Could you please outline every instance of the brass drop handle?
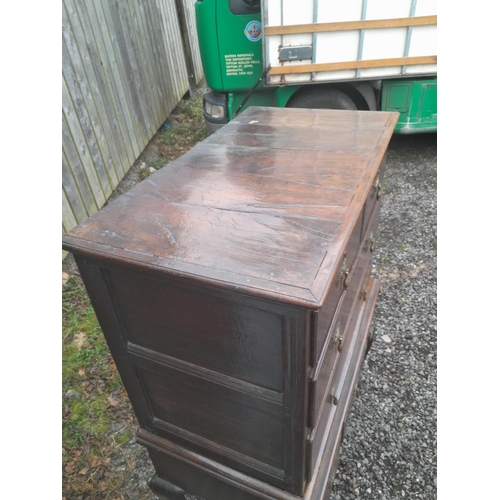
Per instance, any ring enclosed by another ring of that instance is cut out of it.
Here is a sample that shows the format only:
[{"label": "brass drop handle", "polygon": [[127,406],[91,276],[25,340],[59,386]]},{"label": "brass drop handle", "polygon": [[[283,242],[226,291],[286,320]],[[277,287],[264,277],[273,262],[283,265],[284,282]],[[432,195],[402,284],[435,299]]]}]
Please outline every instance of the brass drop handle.
[{"label": "brass drop handle", "polygon": [[346,290],[349,284],[349,271],[347,268],[347,256],[345,252],[344,255],[342,265],[339,276],[340,280],[343,280],[343,286]]},{"label": "brass drop handle", "polygon": [[350,270],[346,270],[344,273],[344,279],[343,283],[344,289],[347,289],[349,285],[350,280],[349,271]]},{"label": "brass drop handle", "polygon": [[381,191],[382,187],[378,175],[375,182],[376,195],[376,199],[379,200],[381,196]]},{"label": "brass drop handle", "polygon": [[341,352],[343,347],[343,338],[340,332],[340,327],[337,327],[335,335],[335,343],[337,343],[337,347],[339,352]]},{"label": "brass drop handle", "polygon": [[335,389],[332,389],[330,396],[330,403],[331,403],[336,406],[337,406],[339,402],[337,397],[335,393]]}]

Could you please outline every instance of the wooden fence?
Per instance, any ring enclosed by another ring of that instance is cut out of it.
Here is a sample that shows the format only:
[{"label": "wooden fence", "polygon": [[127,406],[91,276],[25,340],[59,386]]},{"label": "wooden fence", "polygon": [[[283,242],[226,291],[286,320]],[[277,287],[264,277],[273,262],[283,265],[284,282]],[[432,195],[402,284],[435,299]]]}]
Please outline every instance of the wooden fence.
[{"label": "wooden fence", "polygon": [[100,209],[120,181],[185,93],[203,77],[195,25],[194,0],[62,0],[62,181],[63,234]]}]

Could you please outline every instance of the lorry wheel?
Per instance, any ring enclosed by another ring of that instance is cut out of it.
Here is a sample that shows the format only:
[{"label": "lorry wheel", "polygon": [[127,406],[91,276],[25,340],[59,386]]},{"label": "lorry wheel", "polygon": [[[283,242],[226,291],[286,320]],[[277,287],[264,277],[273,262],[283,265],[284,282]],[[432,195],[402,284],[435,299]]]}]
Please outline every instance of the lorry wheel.
[{"label": "lorry wheel", "polygon": [[334,89],[322,89],[302,93],[292,98],[287,105],[287,107],[300,108],[331,109],[356,110],[357,108],[351,98],[341,91]]}]

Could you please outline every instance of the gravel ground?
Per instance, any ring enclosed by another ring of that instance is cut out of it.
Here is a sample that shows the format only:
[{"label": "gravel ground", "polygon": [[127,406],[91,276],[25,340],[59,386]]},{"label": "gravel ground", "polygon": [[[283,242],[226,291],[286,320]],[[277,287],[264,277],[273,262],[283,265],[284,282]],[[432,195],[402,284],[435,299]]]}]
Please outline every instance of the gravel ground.
[{"label": "gravel ground", "polygon": [[437,474],[436,444],[437,434],[437,358],[437,243],[436,239],[437,209],[436,171],[437,163],[436,134],[412,136],[394,136],[389,147],[384,183],[377,249],[374,253],[374,274],[380,278],[382,287],[373,322],[376,338],[365,362],[359,385],[359,397],[354,400],[341,452],[340,463],[331,499],[435,499]]}]

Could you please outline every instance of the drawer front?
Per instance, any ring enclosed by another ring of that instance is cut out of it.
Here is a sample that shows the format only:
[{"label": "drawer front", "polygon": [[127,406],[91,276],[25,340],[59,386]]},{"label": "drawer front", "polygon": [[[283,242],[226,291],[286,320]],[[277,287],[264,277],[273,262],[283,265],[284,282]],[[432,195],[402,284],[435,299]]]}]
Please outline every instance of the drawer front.
[{"label": "drawer front", "polygon": [[351,312],[348,322],[342,352],[337,361],[332,379],[332,383],[330,389],[330,394],[332,398],[336,400],[340,399],[340,394],[342,393],[346,369],[345,365],[346,361],[347,353],[353,340],[353,333],[356,327],[362,307],[368,297],[368,286],[371,275],[371,256],[368,251],[363,253],[363,258],[367,264],[364,267],[365,271],[363,274],[359,284],[355,291],[353,291],[353,302]]},{"label": "drawer front", "polygon": [[318,416],[325,402],[328,384],[331,382],[331,378],[335,364],[339,354],[339,339],[344,333],[349,314],[349,311],[343,306],[347,291],[341,295],[341,303],[332,323],[327,340],[322,351],[316,370],[313,373],[310,385],[310,390],[309,427],[313,429],[316,425]]},{"label": "drawer front", "polygon": [[[341,393],[345,384],[348,369],[347,365],[348,359],[347,354],[363,301],[360,295],[361,286],[367,281],[367,271],[366,266],[361,266],[362,262],[358,262],[354,272],[356,281],[358,286],[354,286],[354,279],[349,286],[343,304],[347,315],[346,324],[342,337],[342,348],[338,352],[338,343],[335,344],[337,352],[333,369],[328,374],[327,385],[322,389],[317,388],[317,393],[323,389],[322,405],[317,410],[317,414],[315,418],[315,423],[307,442],[307,457],[308,461],[307,476],[310,481],[317,462],[321,455],[324,443],[328,435],[336,411],[340,410],[338,406]],[[370,257],[364,252],[364,264]],[[322,380],[321,375],[318,380]]]},{"label": "drawer front", "polygon": [[[326,400],[321,412],[316,426],[311,431],[310,435],[307,436],[306,447],[306,478],[308,482],[311,480],[313,470],[314,470],[322,448],[321,444],[328,433],[336,408],[332,399],[329,396]],[[332,383],[331,379],[327,392],[330,393]]]},{"label": "drawer front", "polygon": [[337,360],[344,349],[347,340],[347,325],[359,300],[363,282],[367,280],[370,274],[371,264],[370,242],[366,239],[356,259],[355,268],[349,276],[348,287],[342,295],[336,312],[328,332],[327,340],[322,351],[317,365],[313,373],[310,385],[310,402],[309,423],[311,428],[315,427],[328,396],[327,388],[331,381]]},{"label": "drawer front", "polygon": [[318,362],[332,323],[335,314],[338,308],[340,298],[345,289],[344,283],[345,279],[345,271],[351,270],[355,258],[360,248],[360,243],[363,226],[363,218],[361,213],[354,230],[348,242],[344,256],[338,268],[335,272],[335,277],[322,308],[318,311],[315,331],[312,336],[311,357],[311,363],[314,368]]},{"label": "drawer front", "polygon": [[[318,424],[307,437],[307,477],[309,481],[316,467],[323,467],[324,463],[319,457],[325,457],[328,452],[328,441],[332,442],[332,434],[335,433],[334,442],[339,435],[342,441],[343,429],[353,397],[352,392],[358,379],[362,366],[368,333],[379,288],[374,279],[367,272],[362,281],[360,289],[366,288],[366,296],[359,294],[348,326],[347,337],[347,344],[338,358],[333,377],[328,386],[328,396],[324,407],[319,417]],[[330,471],[336,471],[335,466]],[[310,498],[321,498],[313,496]]]}]

